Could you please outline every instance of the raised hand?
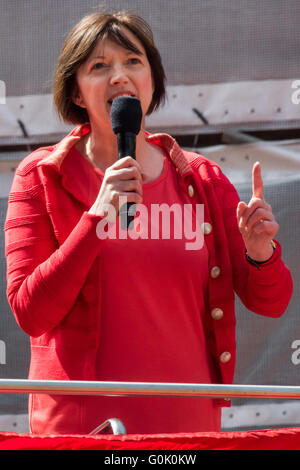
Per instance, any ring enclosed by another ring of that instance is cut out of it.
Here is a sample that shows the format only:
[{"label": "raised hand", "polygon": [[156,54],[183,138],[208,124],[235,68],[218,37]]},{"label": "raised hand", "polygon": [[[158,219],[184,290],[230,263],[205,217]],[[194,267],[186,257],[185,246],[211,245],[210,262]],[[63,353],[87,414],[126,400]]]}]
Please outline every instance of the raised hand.
[{"label": "raised hand", "polygon": [[256,162],[253,167],[252,172],[252,196],[248,204],[244,202],[240,202],[237,207],[237,219],[238,225],[246,246],[247,253],[253,260],[261,262],[265,261],[271,257],[273,253],[273,249],[271,242],[278,231],[279,227],[272,212],[272,208],[265,200],[263,194],[263,180],[262,180],[260,163]]}]

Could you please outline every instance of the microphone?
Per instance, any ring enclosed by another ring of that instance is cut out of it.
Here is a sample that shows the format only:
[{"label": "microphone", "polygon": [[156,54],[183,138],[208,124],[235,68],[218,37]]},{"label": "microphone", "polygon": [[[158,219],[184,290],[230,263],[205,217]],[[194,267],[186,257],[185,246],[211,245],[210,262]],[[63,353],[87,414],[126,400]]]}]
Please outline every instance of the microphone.
[{"label": "microphone", "polygon": [[[140,102],[137,98],[130,96],[121,96],[114,99],[112,103],[110,116],[113,132],[117,135],[118,157],[120,159],[127,156],[130,156],[136,160],[136,136],[139,132],[141,127],[142,111]],[[121,224],[122,229],[129,229],[133,228],[133,222],[136,212],[135,203],[130,202],[123,205],[120,210]]]}]

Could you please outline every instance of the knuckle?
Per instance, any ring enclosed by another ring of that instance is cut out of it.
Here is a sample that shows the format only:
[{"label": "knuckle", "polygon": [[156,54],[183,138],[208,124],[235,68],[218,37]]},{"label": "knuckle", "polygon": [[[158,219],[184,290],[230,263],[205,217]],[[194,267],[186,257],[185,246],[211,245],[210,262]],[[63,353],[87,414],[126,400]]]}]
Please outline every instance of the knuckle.
[{"label": "knuckle", "polygon": [[136,184],[135,180],[128,180],[125,185],[125,190],[128,191],[135,191],[136,189]]},{"label": "knuckle", "polygon": [[133,169],[133,173],[138,177],[140,173],[139,168],[136,166],[134,166]]},{"label": "knuckle", "polygon": [[261,207],[258,207],[255,212],[256,217],[257,216],[261,216],[265,215],[265,209]]},{"label": "knuckle", "polygon": [[142,189],[141,185],[139,181],[140,180],[135,179],[133,183],[134,189],[135,190],[140,192]]},{"label": "knuckle", "polygon": [[133,177],[131,178],[136,179],[138,176],[138,170],[136,166],[134,166],[130,168],[129,173],[130,177]]},{"label": "knuckle", "polygon": [[106,170],[105,176],[104,179],[106,183],[111,183],[113,180],[113,174],[110,170]]},{"label": "knuckle", "polygon": [[135,160],[130,156],[126,156],[128,157],[124,157],[126,158],[124,159],[127,164],[133,166],[135,162]]},{"label": "knuckle", "polygon": [[114,204],[115,203],[118,201],[119,195],[117,191],[116,190],[112,190],[111,193],[111,200]]}]

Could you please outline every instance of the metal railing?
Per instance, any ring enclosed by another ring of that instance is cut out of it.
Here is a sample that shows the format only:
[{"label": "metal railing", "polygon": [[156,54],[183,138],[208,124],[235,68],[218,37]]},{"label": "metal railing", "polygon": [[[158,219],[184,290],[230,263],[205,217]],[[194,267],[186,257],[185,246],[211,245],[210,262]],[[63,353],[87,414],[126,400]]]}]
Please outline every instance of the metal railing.
[{"label": "metal railing", "polygon": [[238,398],[289,399],[300,399],[300,386],[281,386],[259,385],[235,385],[213,384],[173,383],[122,382],[84,381],[29,380],[17,379],[0,379],[0,393],[38,393],[68,395],[93,395],[128,396],[192,396],[218,398]]},{"label": "metal railing", "polygon": [[[35,393],[63,395],[89,395],[130,396],[190,396],[199,397],[222,398],[228,399],[233,398],[238,398],[289,399],[300,399],[300,386],[277,386],[255,385],[234,385],[212,384],[168,383],[126,382],[80,381],[32,380],[12,379],[0,379],[0,393],[21,393],[26,394],[31,393]],[[122,422],[117,418],[112,418],[107,420],[94,429],[90,434],[93,435],[111,432],[116,435],[121,434],[126,434],[126,428]]]}]

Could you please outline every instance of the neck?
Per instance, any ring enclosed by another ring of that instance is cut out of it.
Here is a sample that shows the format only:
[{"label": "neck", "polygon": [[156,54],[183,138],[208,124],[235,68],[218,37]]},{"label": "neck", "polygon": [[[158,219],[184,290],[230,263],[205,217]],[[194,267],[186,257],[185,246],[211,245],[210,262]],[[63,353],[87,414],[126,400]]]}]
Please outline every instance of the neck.
[{"label": "neck", "polygon": [[[91,124],[91,130],[84,142],[84,152],[93,165],[97,167],[104,172],[110,166],[118,160],[118,152],[117,137],[110,128],[106,133]],[[149,145],[146,141],[144,126],[142,126],[141,130],[136,138],[136,160],[143,160],[143,156],[147,155],[147,149]]]}]

